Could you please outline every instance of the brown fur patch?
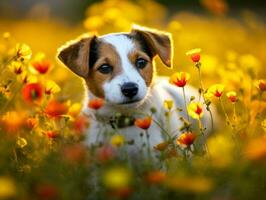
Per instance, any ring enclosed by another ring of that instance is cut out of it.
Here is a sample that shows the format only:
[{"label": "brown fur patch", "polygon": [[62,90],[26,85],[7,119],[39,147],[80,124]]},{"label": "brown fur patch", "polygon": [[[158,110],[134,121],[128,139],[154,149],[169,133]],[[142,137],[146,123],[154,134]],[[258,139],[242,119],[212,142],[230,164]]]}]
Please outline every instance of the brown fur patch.
[{"label": "brown fur patch", "polygon": [[[98,45],[98,50],[99,50],[98,54],[99,58],[94,65],[90,71],[89,74],[88,78],[86,78],[86,84],[87,84],[90,91],[96,96],[102,98],[104,98],[104,93],[102,85],[105,83],[103,82],[109,81],[120,73],[122,69],[121,65],[121,61],[119,56],[114,47],[110,44],[100,41]],[[103,74],[98,71],[98,69],[102,64],[107,64],[113,67],[113,72],[109,74]]]},{"label": "brown fur patch", "polygon": [[141,50],[140,45],[136,44],[136,46],[137,48],[129,53],[128,57],[134,67],[136,62],[136,61],[138,58],[142,58],[148,61],[146,66],[142,69],[137,69],[140,74],[145,81],[146,85],[149,86],[151,84],[153,76],[153,66],[151,58],[145,53]]}]

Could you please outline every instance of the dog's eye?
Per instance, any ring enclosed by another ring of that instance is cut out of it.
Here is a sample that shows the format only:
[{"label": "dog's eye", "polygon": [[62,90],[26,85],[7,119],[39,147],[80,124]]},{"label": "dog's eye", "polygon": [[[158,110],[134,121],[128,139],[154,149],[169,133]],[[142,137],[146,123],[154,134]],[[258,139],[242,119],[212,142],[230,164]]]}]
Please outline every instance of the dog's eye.
[{"label": "dog's eye", "polygon": [[147,61],[146,60],[142,58],[139,58],[137,59],[135,64],[137,68],[142,69],[147,65]]},{"label": "dog's eye", "polygon": [[107,64],[105,64],[101,65],[98,69],[98,71],[102,73],[103,74],[108,74],[112,72],[113,70],[112,66],[111,66]]}]

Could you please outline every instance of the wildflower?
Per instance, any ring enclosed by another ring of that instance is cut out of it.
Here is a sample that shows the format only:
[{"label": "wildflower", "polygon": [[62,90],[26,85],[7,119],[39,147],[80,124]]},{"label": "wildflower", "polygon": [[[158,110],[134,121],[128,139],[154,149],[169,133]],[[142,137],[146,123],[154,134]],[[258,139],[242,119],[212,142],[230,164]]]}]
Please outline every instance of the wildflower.
[{"label": "wildflower", "polygon": [[248,159],[253,160],[259,161],[260,160],[265,160],[266,156],[266,137],[264,136],[265,137],[260,137],[252,140],[250,141],[249,142],[245,148],[245,155]]},{"label": "wildflower", "polygon": [[22,63],[17,61],[12,61],[9,67],[11,71],[18,75],[22,73],[23,71],[22,67]]},{"label": "wildflower", "polygon": [[38,119],[36,118],[31,117],[33,118],[29,118],[26,120],[26,124],[27,128],[32,129],[36,127],[38,123]]},{"label": "wildflower", "polygon": [[142,129],[146,129],[145,130],[149,128],[151,124],[152,120],[152,117],[150,116],[147,117],[142,119],[136,119],[134,124],[136,124],[134,125]]},{"label": "wildflower", "polygon": [[126,168],[120,167],[113,167],[115,168],[107,169],[105,172],[103,176],[103,182],[106,187],[110,189],[119,189],[124,188],[129,186],[131,178],[131,174],[130,173]]},{"label": "wildflower", "polygon": [[176,139],[177,144],[181,144],[184,145],[189,146],[193,144],[196,138],[196,135],[195,134],[191,132],[186,132],[188,133],[182,133],[177,139],[177,141]]},{"label": "wildflower", "polygon": [[51,130],[47,131],[43,134],[46,135],[48,138],[53,139],[54,139],[58,137],[59,135],[57,131],[56,131]]},{"label": "wildflower", "polygon": [[50,95],[50,94],[54,94],[60,92],[61,88],[53,81],[52,80],[48,80],[45,87],[45,94]]},{"label": "wildflower", "polygon": [[93,99],[89,100],[88,107],[92,109],[97,110],[101,108],[104,104],[104,100],[100,98],[96,98],[98,99]]},{"label": "wildflower", "polygon": [[118,147],[122,146],[125,140],[124,136],[122,135],[116,134],[112,136],[111,139],[111,144],[116,147]]},{"label": "wildflower", "polygon": [[18,138],[16,144],[19,146],[17,147],[24,148],[27,144],[27,140],[25,138],[19,137]]},{"label": "wildflower", "polygon": [[37,81],[37,77],[30,74],[26,72],[24,72],[19,76],[20,82],[21,80],[23,84],[32,83],[36,83]]},{"label": "wildflower", "polygon": [[77,117],[80,113],[81,109],[81,104],[79,103],[75,103],[71,105],[68,110],[68,114],[73,117]]},{"label": "wildflower", "polygon": [[261,79],[261,80],[256,81],[255,84],[258,89],[262,92],[266,91],[266,81]]},{"label": "wildflower", "polygon": [[76,118],[73,123],[72,127],[76,132],[77,133],[81,133],[85,131],[89,124],[88,118],[84,116],[80,116]]},{"label": "wildflower", "polygon": [[199,48],[195,48],[197,49],[193,49],[187,52],[186,55],[191,57],[191,60],[195,63],[199,62],[201,57],[200,55],[201,49]]},{"label": "wildflower", "polygon": [[199,102],[191,102],[187,107],[188,113],[192,118],[196,119],[200,119],[203,115],[203,108],[201,103]]},{"label": "wildflower", "polygon": [[11,36],[9,32],[4,32],[3,35],[2,35],[5,40],[8,40]]},{"label": "wildflower", "polygon": [[13,180],[7,177],[5,177],[1,176],[0,179],[0,199],[13,199],[16,195],[16,187]]},{"label": "wildflower", "polygon": [[50,101],[49,101],[46,107],[44,112],[50,117],[59,117],[67,113],[68,111],[68,110],[67,106],[63,103],[60,102],[56,100],[52,100]]},{"label": "wildflower", "polygon": [[27,103],[31,103],[37,101],[37,102],[41,101],[42,97],[42,90],[43,92],[41,84],[37,83],[29,83],[25,85],[22,90],[22,94],[24,101],[29,102]]},{"label": "wildflower", "polygon": [[44,74],[49,70],[51,66],[51,62],[50,61],[45,59],[45,55],[42,53],[38,53],[35,57],[33,61],[32,60],[31,64],[35,70],[39,72],[40,74]]},{"label": "wildflower", "polygon": [[236,92],[232,91],[228,92],[227,91],[226,95],[231,102],[234,103],[237,101],[237,96]]},{"label": "wildflower", "polygon": [[173,100],[164,100],[164,105],[165,109],[170,110],[173,108]]},{"label": "wildflower", "polygon": [[154,145],[154,149],[159,151],[163,151],[169,146],[169,142],[167,141],[163,141],[165,142],[162,142],[158,144],[155,146]]},{"label": "wildflower", "polygon": [[154,171],[152,171],[148,173],[146,177],[147,181],[151,184],[159,184],[165,181],[166,177],[166,173],[162,171],[158,170]]},{"label": "wildflower", "polygon": [[16,47],[16,54],[17,58],[23,60],[21,61],[28,60],[31,58],[32,52],[29,46],[23,43],[21,44],[17,44]]},{"label": "wildflower", "polygon": [[184,87],[187,83],[190,78],[190,74],[185,72],[176,72],[178,73],[174,73],[170,78],[169,82],[172,84],[176,85],[178,87]]},{"label": "wildflower", "polygon": [[3,126],[4,128],[7,132],[15,133],[23,126],[25,119],[25,114],[20,112],[19,113],[14,111],[9,111],[11,112],[7,112],[1,119],[0,117],[0,122]]},{"label": "wildflower", "polygon": [[224,85],[220,84],[216,84],[214,85],[213,85],[209,88],[207,92],[214,96],[219,98],[220,97],[222,96],[224,88]]}]

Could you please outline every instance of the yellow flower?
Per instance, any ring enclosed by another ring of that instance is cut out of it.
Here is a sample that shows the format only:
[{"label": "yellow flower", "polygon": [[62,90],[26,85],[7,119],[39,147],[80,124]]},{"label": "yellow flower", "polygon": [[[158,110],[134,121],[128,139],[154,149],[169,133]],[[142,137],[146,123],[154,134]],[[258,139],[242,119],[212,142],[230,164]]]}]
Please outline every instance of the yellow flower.
[{"label": "yellow flower", "polygon": [[114,146],[118,147],[122,146],[125,140],[124,136],[123,135],[116,134],[115,136],[114,134],[111,138],[111,144]]},{"label": "yellow flower", "polygon": [[29,60],[31,58],[32,52],[30,47],[26,44],[22,43],[18,43],[16,46],[16,52],[17,58],[21,59],[22,61],[25,60]]},{"label": "yellow flower", "polygon": [[10,178],[6,177],[0,177],[0,199],[6,199],[13,198],[16,194],[16,187],[14,183]]},{"label": "yellow flower", "polygon": [[12,61],[10,65],[9,66],[10,70],[14,73],[18,75],[22,73],[23,71],[22,63],[17,61]]},{"label": "yellow flower", "polygon": [[103,182],[106,187],[112,189],[119,189],[123,188],[128,187],[130,183],[131,175],[129,171],[125,168],[121,167],[116,167],[114,168],[113,168],[106,170],[103,176]]},{"label": "yellow flower", "polygon": [[75,103],[73,104],[69,107],[68,114],[72,116],[72,117],[76,117],[80,114],[81,108],[81,104],[79,103]]},{"label": "yellow flower", "polygon": [[211,86],[207,91],[207,93],[209,93],[213,96],[217,97],[221,97],[223,93],[224,89],[224,85],[220,84],[215,84]]},{"label": "yellow flower", "polygon": [[172,84],[176,85],[178,87],[184,87],[186,85],[190,78],[190,74],[185,72],[179,72],[175,73],[170,77],[169,82]]},{"label": "yellow flower", "polygon": [[50,80],[49,79],[46,83],[45,90],[45,94],[46,94],[48,95],[57,93],[61,91],[61,89],[54,81]]},{"label": "yellow flower", "polygon": [[171,110],[173,107],[173,100],[164,100],[164,105],[165,109]]},{"label": "yellow flower", "polygon": [[201,103],[199,102],[191,102],[187,107],[188,113],[192,118],[196,119],[200,119],[203,115],[203,108]]},{"label": "yellow flower", "polygon": [[20,148],[24,148],[27,144],[27,140],[21,137],[18,137],[16,144],[17,142],[17,144]]},{"label": "yellow flower", "polygon": [[11,36],[9,32],[4,32],[3,34],[3,38],[6,40],[8,40],[10,37]]},{"label": "yellow flower", "polygon": [[25,84],[30,83],[36,83],[38,81],[36,76],[29,74],[31,73],[23,72],[18,78],[18,80]]}]

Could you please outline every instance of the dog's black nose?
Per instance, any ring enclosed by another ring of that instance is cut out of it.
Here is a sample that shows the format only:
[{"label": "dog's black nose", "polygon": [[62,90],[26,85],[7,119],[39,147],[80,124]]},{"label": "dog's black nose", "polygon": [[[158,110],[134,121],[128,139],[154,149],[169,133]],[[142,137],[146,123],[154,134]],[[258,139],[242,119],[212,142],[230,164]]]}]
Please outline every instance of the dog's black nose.
[{"label": "dog's black nose", "polygon": [[137,94],[138,90],[138,85],[136,83],[132,82],[126,82],[128,83],[124,83],[121,87],[121,90],[124,96],[131,98],[135,96]]}]

